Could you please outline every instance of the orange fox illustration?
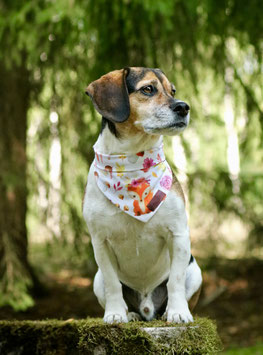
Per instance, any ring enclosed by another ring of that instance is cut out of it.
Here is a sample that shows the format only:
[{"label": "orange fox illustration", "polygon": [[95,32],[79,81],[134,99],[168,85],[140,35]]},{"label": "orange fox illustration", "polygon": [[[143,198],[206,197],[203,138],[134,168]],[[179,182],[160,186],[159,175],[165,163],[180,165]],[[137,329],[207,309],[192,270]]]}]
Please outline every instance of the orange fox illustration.
[{"label": "orange fox illustration", "polygon": [[144,178],[139,178],[141,179],[133,180],[127,187],[128,192],[131,198],[135,199],[134,200],[133,204],[134,208],[134,213],[137,217],[138,216],[152,212],[147,206],[151,200],[153,196],[153,191],[152,193],[151,187],[148,181]]}]

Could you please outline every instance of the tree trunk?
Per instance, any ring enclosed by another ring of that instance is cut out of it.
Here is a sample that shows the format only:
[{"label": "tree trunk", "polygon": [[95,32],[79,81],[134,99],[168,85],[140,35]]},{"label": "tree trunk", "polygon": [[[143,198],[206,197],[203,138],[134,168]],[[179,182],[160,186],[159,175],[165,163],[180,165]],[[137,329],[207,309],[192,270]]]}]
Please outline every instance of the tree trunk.
[{"label": "tree trunk", "polygon": [[26,222],[27,200],[26,173],[26,145],[27,113],[29,105],[30,86],[29,73],[23,65],[19,67],[6,68],[3,62],[0,61],[0,306],[8,304],[17,309],[25,309],[33,303],[32,299],[28,294],[28,288],[34,284],[32,272],[27,259],[27,235]]}]

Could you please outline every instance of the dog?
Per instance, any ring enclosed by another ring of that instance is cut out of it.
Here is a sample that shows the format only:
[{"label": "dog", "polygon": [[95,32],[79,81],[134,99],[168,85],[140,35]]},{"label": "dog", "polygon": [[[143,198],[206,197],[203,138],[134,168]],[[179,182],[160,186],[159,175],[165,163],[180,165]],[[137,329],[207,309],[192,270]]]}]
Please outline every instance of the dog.
[{"label": "dog", "polygon": [[[199,297],[202,280],[201,271],[190,251],[190,239],[183,190],[165,159],[162,148],[162,135],[172,136],[183,132],[189,123],[189,104],[175,98],[175,88],[160,69],[130,67],[110,72],[87,86],[86,93],[91,99],[95,108],[102,116],[102,128],[97,141],[94,146],[95,158],[90,168],[83,203],[83,215],[90,233],[98,270],[94,279],[93,289],[101,306],[105,309],[104,322],[109,323],[127,322],[131,320],[150,320],[160,317],[168,322],[185,323],[194,321],[191,312]],[[152,186],[150,180],[155,180],[159,182]]]}]

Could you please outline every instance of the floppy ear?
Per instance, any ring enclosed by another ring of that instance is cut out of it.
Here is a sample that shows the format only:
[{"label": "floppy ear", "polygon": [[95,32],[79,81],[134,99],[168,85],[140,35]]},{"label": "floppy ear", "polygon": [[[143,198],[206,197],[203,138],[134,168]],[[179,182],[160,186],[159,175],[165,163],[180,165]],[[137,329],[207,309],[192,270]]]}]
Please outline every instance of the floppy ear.
[{"label": "floppy ear", "polygon": [[92,100],[94,106],[99,113],[104,117],[108,119],[113,122],[118,123],[123,122],[127,120],[130,114],[130,108],[128,92],[126,82],[126,78],[129,72],[129,68],[124,68],[126,69],[116,70],[111,72],[103,76],[99,79],[93,82],[88,86],[86,90],[86,94],[90,96]]}]

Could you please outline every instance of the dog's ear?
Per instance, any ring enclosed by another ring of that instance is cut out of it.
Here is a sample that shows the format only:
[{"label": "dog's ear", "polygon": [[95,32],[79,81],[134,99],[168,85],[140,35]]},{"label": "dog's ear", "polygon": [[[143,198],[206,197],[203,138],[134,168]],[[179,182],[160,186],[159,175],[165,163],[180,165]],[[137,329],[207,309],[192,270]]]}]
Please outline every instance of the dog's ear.
[{"label": "dog's ear", "polygon": [[116,70],[111,72],[103,76],[99,79],[93,82],[88,86],[86,90],[86,94],[90,96],[92,100],[94,106],[99,113],[104,117],[108,119],[113,122],[118,123],[123,122],[127,120],[130,114],[130,108],[128,91],[126,83],[126,78],[129,73],[129,68],[124,68],[126,69]]}]

